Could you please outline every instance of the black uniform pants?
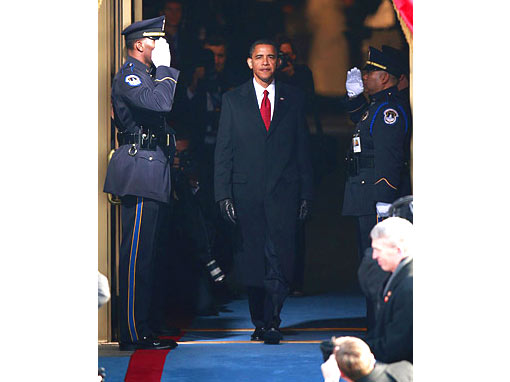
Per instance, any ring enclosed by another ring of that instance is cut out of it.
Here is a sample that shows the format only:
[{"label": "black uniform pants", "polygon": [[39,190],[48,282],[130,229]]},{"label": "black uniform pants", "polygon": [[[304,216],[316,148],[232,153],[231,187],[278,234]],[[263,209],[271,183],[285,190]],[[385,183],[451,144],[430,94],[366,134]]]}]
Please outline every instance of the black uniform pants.
[{"label": "black uniform pants", "polygon": [[285,299],[289,293],[289,281],[286,280],[281,270],[280,262],[275,251],[275,247],[268,233],[266,234],[265,243],[265,275],[263,283],[264,288],[247,286],[247,290],[251,319],[255,327],[262,328],[279,328],[281,322],[280,313]]},{"label": "black uniform pants", "polygon": [[150,199],[140,197],[129,196],[122,198],[121,210],[122,228],[122,238],[119,263],[119,284],[120,310],[119,314],[120,342],[134,342],[152,333],[149,322],[149,313],[151,305],[152,285],[154,270],[154,252],[160,203]]}]

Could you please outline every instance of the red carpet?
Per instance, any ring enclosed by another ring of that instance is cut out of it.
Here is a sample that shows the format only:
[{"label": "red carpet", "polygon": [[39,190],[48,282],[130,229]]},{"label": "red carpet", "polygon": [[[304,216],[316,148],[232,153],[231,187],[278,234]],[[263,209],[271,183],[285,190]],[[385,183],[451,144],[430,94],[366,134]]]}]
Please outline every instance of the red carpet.
[{"label": "red carpet", "polygon": [[[171,349],[166,350],[136,350],[131,356],[124,381],[127,382],[160,382],[162,373],[166,358]],[[188,328],[192,320],[192,316],[186,315],[172,320],[173,327]],[[170,337],[159,337],[163,339],[171,339],[175,341],[179,341],[185,333],[183,328],[180,336]]]},{"label": "red carpet", "polygon": [[164,364],[166,359],[166,355],[171,351],[169,350],[136,350],[131,357],[125,379],[126,382],[138,382],[142,381],[147,382],[160,382]]}]

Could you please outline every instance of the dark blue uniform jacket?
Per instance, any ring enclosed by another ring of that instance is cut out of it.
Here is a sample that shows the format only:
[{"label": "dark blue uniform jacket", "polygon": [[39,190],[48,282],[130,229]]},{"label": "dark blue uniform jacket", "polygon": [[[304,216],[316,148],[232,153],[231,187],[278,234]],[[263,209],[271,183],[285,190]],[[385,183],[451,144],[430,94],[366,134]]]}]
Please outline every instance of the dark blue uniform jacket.
[{"label": "dark blue uniform jacket", "polygon": [[392,203],[400,196],[403,185],[402,176],[408,150],[409,136],[411,127],[410,114],[396,87],[392,87],[373,95],[368,106],[361,115],[360,119],[355,128],[353,136],[359,138],[361,152],[354,152],[352,143],[347,157],[349,172],[345,188],[342,215],[359,216],[375,214],[375,203],[380,202]]},{"label": "dark blue uniform jacket", "polygon": [[[163,136],[165,125],[164,118],[172,107],[179,71],[171,67],[160,66],[156,69],[154,77],[149,74],[150,68],[132,57],[128,56],[126,62],[115,76],[112,85],[112,102],[114,111],[116,127],[119,133],[136,134],[147,128],[159,132]],[[129,151],[133,144],[123,144],[114,153],[108,167],[103,191],[120,196],[131,195],[150,198],[162,202],[168,202],[170,197],[170,165],[168,157],[159,146],[148,150],[142,149],[136,144],[136,154],[130,155]]]}]

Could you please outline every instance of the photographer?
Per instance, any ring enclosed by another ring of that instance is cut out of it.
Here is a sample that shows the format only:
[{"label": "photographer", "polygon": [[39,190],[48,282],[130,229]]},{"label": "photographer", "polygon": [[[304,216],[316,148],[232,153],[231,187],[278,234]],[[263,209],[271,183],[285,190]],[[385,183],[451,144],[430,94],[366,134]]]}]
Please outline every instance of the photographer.
[{"label": "photographer", "polygon": [[297,54],[294,46],[291,40],[284,36],[277,36],[277,42],[279,49],[279,59],[280,61],[276,75],[277,80],[280,80],[304,91],[306,95],[306,108],[307,114],[312,114],[316,130],[318,133],[322,134],[322,125],[320,119],[316,101],[314,81],[312,72],[306,64],[297,63]]},{"label": "photographer", "polygon": [[403,361],[387,364],[376,362],[374,357],[368,345],[360,339],[353,337],[341,337],[337,338],[333,337],[330,342],[332,351],[326,360],[321,366],[321,370],[324,378],[324,382],[338,382],[341,375],[344,380],[351,382],[413,382],[413,365],[407,361]]},{"label": "photographer", "polygon": [[[200,200],[201,186],[201,175],[194,153],[191,148],[189,137],[184,134],[177,138],[176,145],[177,151],[171,171],[174,190],[172,197],[172,204],[173,208],[172,215],[176,229],[176,233],[180,248],[177,255],[181,257],[181,263],[187,263],[191,269],[191,276],[183,281],[188,284],[189,294],[192,299],[191,305],[194,312],[199,315],[206,315],[217,314],[214,301],[211,282],[218,283],[224,280],[225,275],[212,255],[212,251],[215,228],[205,218],[203,212],[204,208]],[[182,269],[181,276],[186,273],[186,269]]]}]

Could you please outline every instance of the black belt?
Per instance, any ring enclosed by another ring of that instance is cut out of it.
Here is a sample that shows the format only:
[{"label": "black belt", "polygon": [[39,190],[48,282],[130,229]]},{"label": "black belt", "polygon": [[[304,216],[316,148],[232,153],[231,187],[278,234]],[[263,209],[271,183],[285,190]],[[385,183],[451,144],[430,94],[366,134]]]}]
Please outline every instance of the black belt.
[{"label": "black belt", "polygon": [[349,155],[346,159],[347,163],[346,169],[349,176],[355,176],[359,175],[360,169],[369,168],[375,168],[375,162],[373,157],[361,157]]},{"label": "black belt", "polygon": [[141,149],[151,150],[155,150],[158,145],[158,135],[154,134],[150,130],[142,133],[125,133],[117,132],[117,138],[120,145],[133,144],[138,144]]}]

